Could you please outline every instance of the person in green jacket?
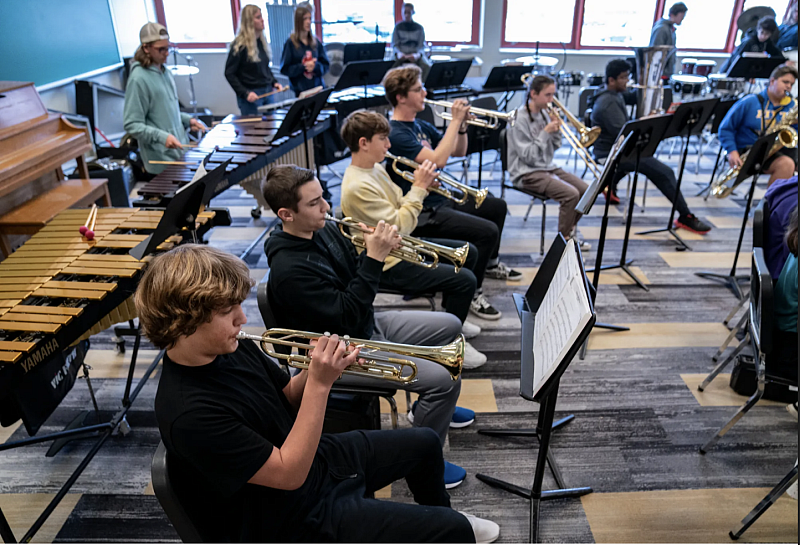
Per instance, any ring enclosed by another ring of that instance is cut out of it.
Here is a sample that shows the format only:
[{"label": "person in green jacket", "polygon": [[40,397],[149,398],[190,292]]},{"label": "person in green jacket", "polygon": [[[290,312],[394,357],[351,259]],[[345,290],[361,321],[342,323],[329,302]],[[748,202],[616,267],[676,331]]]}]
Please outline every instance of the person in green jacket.
[{"label": "person in green jacket", "polygon": [[206,126],[200,121],[185,113],[180,112],[176,86],[171,73],[164,67],[169,51],[169,37],[165,27],[156,23],[146,23],[140,31],[140,43],[130,67],[130,74],[126,89],[124,112],[124,130],[137,139],[145,170],[154,176],[164,170],[165,165],[152,163],[152,161],[175,161],[180,159],[183,146],[188,143],[186,128],[201,132],[207,130]]}]

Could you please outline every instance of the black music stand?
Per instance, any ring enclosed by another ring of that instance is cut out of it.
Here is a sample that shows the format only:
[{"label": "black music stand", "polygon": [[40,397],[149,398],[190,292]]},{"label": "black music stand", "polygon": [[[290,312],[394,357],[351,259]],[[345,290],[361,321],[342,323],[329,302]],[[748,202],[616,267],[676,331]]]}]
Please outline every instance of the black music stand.
[{"label": "black music stand", "polygon": [[[710,132],[711,135],[717,135],[721,124],[728,112],[737,101],[735,98],[721,98],[717,103],[713,111]],[[719,168],[720,159],[724,150],[723,146],[720,144],[710,179],[709,183],[694,196],[700,196],[709,191],[705,198],[706,200],[710,194],[710,191],[713,186],[713,182],[716,176],[717,169]]]},{"label": "black music stand", "polygon": [[677,201],[680,194],[683,175],[688,154],[689,143],[691,136],[700,134],[703,130],[719,101],[718,97],[710,99],[688,102],[680,104],[672,116],[672,121],[668,127],[662,139],[666,139],[674,137],[685,137],[686,140],[682,154],[680,168],[668,223],[666,228],[636,233],[642,235],[663,232],[668,232],[681,246],[675,249],[680,250],[691,249],[688,245],[677,233],[673,224]]},{"label": "black music stand", "polygon": [[483,86],[482,92],[491,92],[494,90],[504,90],[504,95],[501,99],[502,111],[506,111],[507,105],[514,93],[518,90],[524,90],[525,86],[521,80],[523,75],[531,72],[531,66],[509,65],[511,66],[497,66],[493,67]]},{"label": "black music stand", "polygon": [[762,172],[763,164],[768,159],[768,153],[778,135],[777,131],[759,138],[750,149],[746,160],[742,166],[734,184],[738,185],[749,177],[753,177],[748,194],[747,200],[732,266],[730,272],[726,275],[718,273],[705,271],[694,273],[700,277],[720,282],[731,290],[740,301],[743,297],[739,282],[749,280],[749,275],[736,275],[737,264],[742,244],[758,178]]},{"label": "black music stand", "polygon": [[770,57],[749,57],[739,56],[734,62],[725,76],[732,78],[743,78],[747,80],[754,79],[768,79],[773,70],[785,62],[786,58]]},{"label": "black music stand", "polygon": [[459,60],[433,63],[427,77],[424,82],[426,89],[433,90],[443,88],[445,89],[445,101],[447,98],[447,89],[458,86],[462,84],[472,64],[473,59]]},{"label": "black music stand", "polygon": [[385,55],[386,44],[382,42],[371,42],[367,43],[350,43],[344,44],[343,63],[346,65],[353,62],[360,61],[370,61],[383,60]]},{"label": "black music stand", "polygon": [[[589,283],[583,270],[581,254],[577,244],[573,245],[581,268],[584,288],[587,293],[592,318],[580,332],[563,359],[555,364],[551,373],[538,384],[534,384],[534,358],[533,353],[534,330],[536,314],[549,287],[564,252],[568,247],[563,235],[558,234],[546,255],[538,272],[526,294],[512,294],[521,320],[521,340],[520,397],[540,403],[538,422],[536,429],[500,430],[477,430],[480,434],[492,436],[505,436],[536,437],[539,441],[539,449],[532,488],[528,489],[482,474],[477,474],[476,478],[490,486],[500,488],[530,501],[530,526],[529,543],[538,542],[539,510],[541,501],[579,497],[592,492],[592,487],[566,488],[560,471],[550,448],[551,432],[571,421],[575,415],[570,415],[554,423],[554,415],[561,376],[588,337],[596,318],[589,291]],[[550,468],[559,489],[542,491],[546,464]]]},{"label": "black music stand", "polygon": [[326,104],[329,96],[334,91],[331,87],[313,95],[294,102],[284,118],[280,126],[274,135],[264,137],[264,141],[269,144],[277,140],[285,137],[289,137],[298,130],[302,130],[303,134],[303,140],[306,163],[306,168],[312,169],[309,153],[308,140],[307,134],[309,130]]},{"label": "black music stand", "polygon": [[[386,72],[392,68],[394,61],[390,60],[386,61],[382,60],[364,60],[347,63],[342,74],[334,87],[334,91],[339,91],[353,87],[363,87],[363,93],[364,107],[367,108],[368,92],[368,86],[380,84]],[[367,45],[365,44],[354,44],[357,45]]]},{"label": "black music stand", "polygon": [[[620,163],[634,161],[635,165],[633,181],[631,185],[631,192],[629,196],[629,204],[622,250],[619,262],[615,264],[602,266],[601,270],[621,269],[642,289],[649,291],[648,287],[631,271],[629,267],[633,260],[627,258],[627,252],[634,209],[640,162],[642,158],[652,157],[662,139],[672,119],[672,114],[630,121],[622,128],[621,135],[634,134],[633,142],[620,156]],[[586,272],[594,272],[593,269]]]}]

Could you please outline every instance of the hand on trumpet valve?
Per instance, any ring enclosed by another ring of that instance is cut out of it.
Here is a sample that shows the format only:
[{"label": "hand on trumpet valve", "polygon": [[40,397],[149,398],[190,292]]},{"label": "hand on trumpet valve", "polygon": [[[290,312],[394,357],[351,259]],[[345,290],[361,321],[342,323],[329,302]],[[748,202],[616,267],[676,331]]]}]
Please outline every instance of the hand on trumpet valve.
[{"label": "hand on trumpet valve", "polygon": [[[383,262],[392,250],[399,248],[402,243],[402,238],[398,232],[396,225],[390,225],[381,220],[371,232],[364,232],[364,240],[367,256],[378,261]],[[366,231],[370,231],[370,228],[362,223],[358,226]]]},{"label": "hand on trumpet valve", "polygon": [[453,101],[453,105],[451,111],[452,118],[454,123],[464,124],[467,120],[475,118],[470,113],[470,103],[465,99],[461,98]]},{"label": "hand on trumpet valve", "polygon": [[309,382],[315,382],[329,388],[342,374],[347,367],[356,363],[360,349],[358,346],[348,354],[346,344],[336,334],[329,336],[321,336],[316,341],[312,341],[314,348],[311,354],[311,363],[309,367]]},{"label": "hand on trumpet valve", "polygon": [[743,163],[739,154],[738,151],[733,151],[728,154],[727,160],[731,168],[740,168],[743,164]]},{"label": "hand on trumpet valve", "polygon": [[436,181],[437,173],[435,164],[429,160],[425,160],[414,172],[414,186],[419,187],[427,191],[430,187],[434,186],[434,187],[438,186],[438,182]]}]

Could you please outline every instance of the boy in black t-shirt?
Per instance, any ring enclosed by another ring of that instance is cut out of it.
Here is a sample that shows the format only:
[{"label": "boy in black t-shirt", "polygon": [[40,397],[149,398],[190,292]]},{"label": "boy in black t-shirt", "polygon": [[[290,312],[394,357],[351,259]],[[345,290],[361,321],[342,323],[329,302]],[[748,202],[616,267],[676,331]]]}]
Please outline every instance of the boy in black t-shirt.
[{"label": "boy in black t-shirt", "polygon": [[[246,320],[241,304],[253,286],[245,263],[215,248],[186,244],[152,260],[134,297],[141,323],[153,344],[167,351],[155,403],[160,433],[170,455],[170,475],[181,502],[206,542],[316,541],[375,542],[382,541],[408,542],[425,541],[447,542],[492,541],[500,534],[496,524],[451,510],[443,479],[443,460],[438,436],[426,427],[397,431],[359,431],[335,435],[321,434],[328,394],[333,383],[358,356],[358,349],[348,354],[336,335],[320,338],[311,354],[310,368],[290,378],[252,343],[235,339]],[[418,505],[397,504],[366,497],[395,480],[405,477]]]},{"label": "boy in black t-shirt", "polygon": [[[479,255],[474,271],[478,289],[469,309],[473,314],[486,320],[498,320],[502,314],[490,304],[480,291],[484,276],[504,280],[521,280],[522,275],[499,261],[500,241],[507,211],[506,203],[490,194],[478,209],[472,199],[461,206],[437,194],[430,194],[424,201],[417,228],[411,233],[413,237],[441,238],[467,241],[475,245]],[[453,121],[443,134],[428,122],[416,119],[417,114],[424,110],[426,93],[418,67],[412,65],[389,70],[383,80],[387,100],[393,105],[390,138],[392,153],[422,163],[427,159],[441,169],[445,167],[450,156],[465,156],[468,145],[466,123],[469,113],[469,103],[463,99],[454,100],[452,111]],[[387,169],[392,179],[406,194],[412,185],[398,175],[391,169]]]}]

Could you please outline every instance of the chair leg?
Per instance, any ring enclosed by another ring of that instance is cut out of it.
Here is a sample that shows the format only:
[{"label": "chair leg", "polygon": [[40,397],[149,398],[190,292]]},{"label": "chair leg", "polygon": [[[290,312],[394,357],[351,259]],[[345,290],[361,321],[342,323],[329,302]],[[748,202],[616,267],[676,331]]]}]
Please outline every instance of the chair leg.
[{"label": "chair leg", "polygon": [[698,390],[702,392],[715,377],[741,352],[748,343],[749,337],[749,332],[744,340],[733,351],[733,352],[715,367],[698,387]]},{"label": "chair leg", "polygon": [[745,313],[730,332],[728,336],[719,348],[718,350],[712,358],[712,362],[716,362],[726,349],[738,332],[744,326],[749,315],[749,313]]},{"label": "chair leg", "polygon": [[406,396],[406,399],[407,411],[411,411],[412,405],[410,391],[406,390],[405,392]]},{"label": "chair leg", "polygon": [[643,195],[643,200],[641,210],[642,214],[643,213],[645,212],[646,200],[648,185],[648,180],[646,179],[644,180]]},{"label": "chair leg", "polygon": [[523,219],[523,222],[527,222],[527,220],[534,204],[536,199],[532,197],[525,215]]},{"label": "chair leg", "polygon": [[543,208],[542,213],[542,221],[540,239],[540,248],[539,255],[543,257],[544,251],[545,238],[546,216],[546,203],[543,199],[542,204]]},{"label": "chair leg", "polygon": [[739,530],[729,532],[730,539],[738,540],[749,527],[781,497],[798,479],[798,465],[796,463],[786,476],[772,489],[766,497],[759,502],[747,516],[743,519]]},{"label": "chair leg", "polygon": [[764,384],[760,380],[756,391],[747,401],[711,439],[704,445],[700,449],[700,453],[704,454],[709,450],[761,399],[764,392]]},{"label": "chair leg", "polygon": [[749,290],[743,297],[741,301],[736,305],[723,321],[723,325],[728,326],[730,321],[741,309],[749,304]]},{"label": "chair leg", "polygon": [[389,403],[390,407],[390,412],[392,425],[392,429],[397,429],[398,425],[398,415],[397,406],[396,402],[392,396],[381,396]]},{"label": "chair leg", "polygon": [[436,310],[436,305],[434,297],[426,297],[426,299],[428,302],[431,308],[431,311],[435,312]]}]

